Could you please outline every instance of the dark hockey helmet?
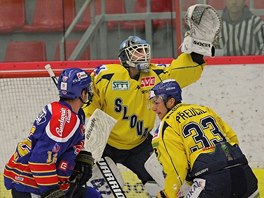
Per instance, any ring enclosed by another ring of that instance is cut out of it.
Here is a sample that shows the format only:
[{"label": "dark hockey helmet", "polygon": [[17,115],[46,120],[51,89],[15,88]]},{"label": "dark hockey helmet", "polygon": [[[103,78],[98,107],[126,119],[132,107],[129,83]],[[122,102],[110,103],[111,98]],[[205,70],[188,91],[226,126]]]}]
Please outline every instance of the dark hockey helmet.
[{"label": "dark hockey helmet", "polygon": [[160,82],[151,89],[149,97],[150,100],[154,100],[160,97],[161,97],[164,102],[167,102],[168,99],[172,97],[173,98],[178,102],[181,102],[182,98],[182,94],[181,96],[182,91],[178,83],[173,79],[168,79]]},{"label": "dark hockey helmet", "polygon": [[133,67],[144,72],[148,72],[149,70],[151,55],[151,51],[150,46],[146,41],[142,39],[137,36],[130,36],[120,44],[119,53],[118,57],[121,63],[124,67]]},{"label": "dark hockey helmet", "polygon": [[59,96],[63,98],[72,99],[80,98],[82,90],[84,89],[87,91],[88,95],[88,101],[90,101],[91,100],[93,95],[91,85],[91,78],[89,74],[85,71],[81,69],[77,68],[68,68],[63,71],[60,76],[58,80],[58,84],[57,87],[59,92]]}]

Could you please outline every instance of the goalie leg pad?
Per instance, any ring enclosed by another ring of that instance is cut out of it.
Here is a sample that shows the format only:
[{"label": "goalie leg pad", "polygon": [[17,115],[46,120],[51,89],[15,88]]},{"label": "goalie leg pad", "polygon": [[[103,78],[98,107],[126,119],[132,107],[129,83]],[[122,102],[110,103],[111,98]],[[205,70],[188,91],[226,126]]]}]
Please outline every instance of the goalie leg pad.
[{"label": "goalie leg pad", "polygon": [[92,153],[92,155],[96,162],[100,160],[108,140],[109,135],[112,129],[116,123],[117,121],[113,118],[101,110],[100,109],[96,109],[90,118],[89,118],[85,128],[85,149],[90,152]]},{"label": "goalie leg pad", "polygon": [[144,165],[146,170],[162,189],[164,188],[164,181],[163,168],[161,164],[159,162],[154,152],[153,152],[145,163]]},{"label": "goalie leg pad", "polygon": [[148,193],[151,198],[157,197],[158,192],[162,190],[163,190],[163,188],[157,184],[157,183],[153,181],[151,181],[147,182],[144,186],[144,187]]}]

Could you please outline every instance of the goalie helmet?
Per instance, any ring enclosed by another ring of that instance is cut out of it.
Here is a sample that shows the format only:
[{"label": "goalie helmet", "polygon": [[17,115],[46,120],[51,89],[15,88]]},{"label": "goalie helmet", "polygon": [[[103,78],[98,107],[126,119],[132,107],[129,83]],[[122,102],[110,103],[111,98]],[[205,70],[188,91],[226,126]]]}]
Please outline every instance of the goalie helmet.
[{"label": "goalie helmet", "polygon": [[155,99],[160,98],[165,102],[167,102],[168,99],[172,97],[173,98],[178,102],[181,102],[182,98],[182,94],[181,96],[182,91],[178,83],[173,79],[168,79],[160,82],[151,89],[149,97],[150,100],[157,100]]},{"label": "goalie helmet", "polygon": [[128,38],[121,43],[118,56],[120,61],[123,66],[127,68],[129,67],[133,67],[144,72],[148,72],[149,70],[151,54],[150,50],[150,45],[144,40],[136,36],[129,36]]},{"label": "goalie helmet", "polygon": [[59,96],[63,98],[71,99],[75,99],[80,97],[83,89],[87,90],[88,96],[88,100],[89,102],[92,98],[91,79],[90,75],[85,71],[81,69],[77,68],[68,68],[70,69],[65,69],[61,74],[58,80],[58,84],[57,87],[59,92]]}]

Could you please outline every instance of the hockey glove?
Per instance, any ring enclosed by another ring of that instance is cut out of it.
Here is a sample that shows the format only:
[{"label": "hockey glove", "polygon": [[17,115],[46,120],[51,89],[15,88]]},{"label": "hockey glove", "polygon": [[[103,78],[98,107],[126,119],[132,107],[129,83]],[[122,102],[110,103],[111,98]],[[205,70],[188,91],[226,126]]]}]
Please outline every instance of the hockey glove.
[{"label": "hockey glove", "polygon": [[190,6],[187,11],[185,20],[188,25],[190,30],[185,33],[185,37],[181,46],[181,51],[189,54],[193,52],[206,56],[214,56],[215,52],[214,43],[216,43],[218,39],[221,26],[221,20],[217,12],[214,8],[209,5],[203,4],[195,4],[197,5]]},{"label": "hockey glove", "polygon": [[70,178],[71,181],[75,179],[78,176],[76,175],[80,175],[79,184],[81,186],[85,184],[92,176],[92,168],[94,164],[94,158],[93,158],[91,153],[86,151],[80,151],[80,152],[77,156],[75,160],[76,164],[73,173]]},{"label": "hockey glove", "polygon": [[41,196],[41,198],[61,198],[65,197],[65,195],[63,191],[58,187],[56,188],[55,188],[51,190],[48,191]]}]

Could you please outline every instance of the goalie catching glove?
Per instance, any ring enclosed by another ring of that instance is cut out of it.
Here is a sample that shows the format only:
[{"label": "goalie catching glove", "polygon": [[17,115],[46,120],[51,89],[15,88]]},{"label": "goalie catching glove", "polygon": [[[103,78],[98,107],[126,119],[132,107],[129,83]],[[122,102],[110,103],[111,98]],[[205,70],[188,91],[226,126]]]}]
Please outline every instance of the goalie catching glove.
[{"label": "goalie catching glove", "polygon": [[80,151],[80,152],[77,156],[75,160],[76,164],[73,172],[70,178],[71,181],[75,180],[75,178],[79,175],[80,175],[79,184],[81,186],[85,184],[92,176],[92,170],[94,163],[94,158],[93,158],[91,153],[86,151]]},{"label": "goalie catching glove", "polygon": [[181,51],[189,54],[193,52],[206,56],[215,56],[215,48],[213,44],[217,41],[221,26],[221,20],[216,10],[212,6],[204,4],[195,4],[197,5],[190,6],[187,11],[185,20],[190,29],[190,30],[185,33],[185,37],[181,46]]}]

